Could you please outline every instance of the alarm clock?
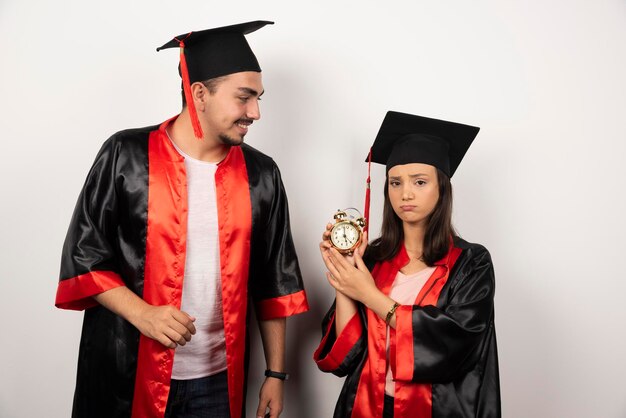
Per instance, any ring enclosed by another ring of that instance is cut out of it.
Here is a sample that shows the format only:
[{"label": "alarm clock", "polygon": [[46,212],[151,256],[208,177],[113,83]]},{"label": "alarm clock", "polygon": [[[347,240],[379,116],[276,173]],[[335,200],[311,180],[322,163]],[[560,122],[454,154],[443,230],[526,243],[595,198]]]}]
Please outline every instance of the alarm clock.
[{"label": "alarm clock", "polygon": [[330,244],[342,254],[352,254],[355,249],[358,248],[361,243],[363,235],[363,229],[366,224],[366,220],[360,215],[356,218],[347,214],[347,210],[352,209],[358,213],[357,209],[351,208],[344,210],[339,210],[334,214],[335,223],[330,230]]}]

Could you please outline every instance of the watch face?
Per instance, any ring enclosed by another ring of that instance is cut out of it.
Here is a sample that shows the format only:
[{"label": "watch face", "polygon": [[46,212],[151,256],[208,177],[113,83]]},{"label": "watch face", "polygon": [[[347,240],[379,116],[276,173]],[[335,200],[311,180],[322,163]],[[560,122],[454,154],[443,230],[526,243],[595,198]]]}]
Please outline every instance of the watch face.
[{"label": "watch face", "polygon": [[330,239],[332,244],[339,250],[348,251],[353,249],[358,244],[360,237],[360,231],[357,226],[348,221],[344,221],[335,224],[330,232]]}]

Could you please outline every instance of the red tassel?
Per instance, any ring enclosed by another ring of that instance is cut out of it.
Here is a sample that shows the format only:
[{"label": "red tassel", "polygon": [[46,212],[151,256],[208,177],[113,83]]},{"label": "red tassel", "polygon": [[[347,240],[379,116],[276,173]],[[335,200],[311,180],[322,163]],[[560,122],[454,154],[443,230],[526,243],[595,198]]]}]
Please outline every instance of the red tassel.
[{"label": "red tassel", "polygon": [[364,233],[368,231],[370,222],[369,223],[370,203],[370,194],[371,190],[370,186],[371,180],[370,174],[371,170],[371,157],[372,151],[370,147],[368,158],[368,176],[366,182],[365,202],[364,215],[366,222],[364,229]]},{"label": "red tassel", "polygon": [[197,139],[203,139],[204,135],[203,134],[202,128],[198,119],[197,113],[191,93],[191,88],[188,71],[184,50],[185,44],[181,39],[180,44],[180,59],[181,73],[183,84],[183,88],[188,109],[194,133]]}]

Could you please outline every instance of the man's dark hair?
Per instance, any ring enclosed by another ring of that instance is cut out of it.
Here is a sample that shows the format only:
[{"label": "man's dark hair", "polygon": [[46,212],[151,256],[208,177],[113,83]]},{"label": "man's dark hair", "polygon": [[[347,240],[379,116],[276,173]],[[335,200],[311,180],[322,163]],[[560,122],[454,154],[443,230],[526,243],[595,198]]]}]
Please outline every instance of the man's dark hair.
[{"label": "man's dark hair", "polygon": [[[212,96],[217,90],[219,84],[226,79],[227,75],[225,76],[217,77],[210,79],[202,81],[201,82],[207,89]],[[186,107],[186,100],[184,92],[185,91],[181,89],[182,103],[182,108]]]},{"label": "man's dark hair", "polygon": [[[449,177],[437,168],[437,176],[439,191],[439,199],[433,211],[428,218],[424,238],[422,259],[427,266],[432,266],[447,254],[451,237],[457,235],[451,223],[452,209],[452,187]],[[382,261],[389,260],[396,256],[404,239],[402,221],[394,211],[388,196],[389,181],[387,177],[384,189],[384,199],[383,220],[381,230],[381,236],[375,240],[367,247],[366,256],[376,261]]]}]

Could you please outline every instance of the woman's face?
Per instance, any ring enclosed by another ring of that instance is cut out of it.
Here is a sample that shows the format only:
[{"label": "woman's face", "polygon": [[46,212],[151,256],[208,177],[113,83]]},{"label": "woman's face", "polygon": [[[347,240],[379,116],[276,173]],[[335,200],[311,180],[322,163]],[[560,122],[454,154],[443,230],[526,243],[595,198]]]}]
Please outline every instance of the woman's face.
[{"label": "woman's face", "polygon": [[403,222],[417,225],[421,224],[425,226],[425,222],[436,206],[439,198],[439,187],[437,177],[437,171],[435,167],[430,165],[419,163],[409,163],[411,164],[398,165],[391,168],[388,172],[388,196],[391,204],[396,214]]}]

